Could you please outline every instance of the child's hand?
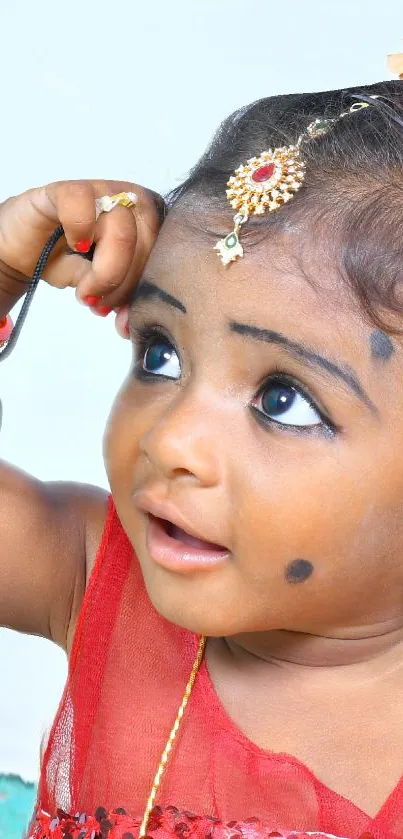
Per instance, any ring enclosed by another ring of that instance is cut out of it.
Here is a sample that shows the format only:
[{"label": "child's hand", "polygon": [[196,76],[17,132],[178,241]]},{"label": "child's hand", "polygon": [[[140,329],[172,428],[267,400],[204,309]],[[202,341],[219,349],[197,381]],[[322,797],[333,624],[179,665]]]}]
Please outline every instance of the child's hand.
[{"label": "child's hand", "polygon": [[[80,301],[90,296],[90,305],[97,302],[91,298],[99,299],[101,310],[123,306],[139,278],[158,233],[161,221],[158,205],[163,206],[163,201],[156,194],[137,185],[125,182],[95,180],[91,181],[64,181],[29,190],[0,204],[0,290],[15,300],[24,293],[40,254],[49,237],[58,225],[62,224],[66,235],[55,245],[42,277],[51,285],[58,288],[74,287]],[[102,213],[95,222],[95,198],[122,192],[136,192],[138,204],[131,209],[117,205],[110,213]],[[93,242],[96,246],[92,262],[79,255],[89,249]]]}]

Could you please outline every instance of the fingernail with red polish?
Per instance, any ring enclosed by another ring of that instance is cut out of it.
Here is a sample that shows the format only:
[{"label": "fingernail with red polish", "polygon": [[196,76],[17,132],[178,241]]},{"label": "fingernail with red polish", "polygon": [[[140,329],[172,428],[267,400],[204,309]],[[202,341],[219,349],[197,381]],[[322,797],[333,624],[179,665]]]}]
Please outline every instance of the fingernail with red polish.
[{"label": "fingernail with red polish", "polygon": [[85,296],[87,297],[82,298],[84,303],[89,306],[92,307],[96,307],[99,302],[99,298],[97,296],[91,295]]},{"label": "fingernail with red polish", "polygon": [[96,306],[96,312],[101,315],[104,316],[106,316],[112,312],[112,308],[108,306]]},{"label": "fingernail with red polish", "polygon": [[81,253],[86,253],[90,250],[91,246],[92,245],[91,240],[83,240],[75,244],[75,250]]}]

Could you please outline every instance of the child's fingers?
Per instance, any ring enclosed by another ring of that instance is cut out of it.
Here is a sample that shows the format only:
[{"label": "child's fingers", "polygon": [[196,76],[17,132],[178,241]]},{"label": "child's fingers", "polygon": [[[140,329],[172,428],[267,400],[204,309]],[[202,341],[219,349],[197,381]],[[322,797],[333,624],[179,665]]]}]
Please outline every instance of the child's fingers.
[{"label": "child's fingers", "polygon": [[64,248],[64,252],[58,254],[56,260],[49,260],[42,275],[43,279],[49,284],[55,288],[64,289],[68,287],[76,288],[82,282],[92,273],[92,268],[91,263],[77,254],[69,252]]},{"label": "child's fingers", "polygon": [[[132,183],[119,181],[94,180],[90,181],[62,181],[29,190],[0,204],[0,260],[5,266],[28,280],[32,275],[39,256],[49,237],[60,223],[63,227],[65,235],[52,250],[43,277],[49,283],[59,288],[82,285],[78,294],[107,297],[109,306],[122,305],[137,281],[157,235],[162,220],[161,199],[152,192]],[[96,197],[116,194],[121,192],[135,192],[139,200],[134,208],[117,206],[109,213],[102,213],[96,223]],[[69,248],[84,255],[95,241],[97,245],[93,266],[86,259],[82,265],[72,261],[66,262],[66,240]],[[67,265],[72,270],[71,278],[66,276]]]},{"label": "child's fingers", "polygon": [[87,181],[69,181],[56,183],[44,188],[51,200],[55,202],[57,212],[60,223],[63,227],[67,243],[72,249],[82,253],[88,251],[94,238],[96,218],[95,207],[95,195],[93,182]]},{"label": "child's fingers", "polygon": [[92,261],[89,265],[91,269],[79,283],[77,289],[77,297],[82,300],[87,296],[94,296],[106,298],[105,302],[109,305],[116,305],[121,298],[119,291],[133,263],[138,238],[136,221],[132,211],[128,208],[117,206],[109,213],[101,214],[96,224],[95,233],[95,249]]},{"label": "child's fingers", "polygon": [[103,297],[103,305],[113,308],[124,304],[135,287],[142,272],[158,233],[162,221],[155,194],[140,187],[136,187],[138,202],[134,208],[117,206],[109,213],[102,213],[96,223],[94,240],[96,245],[92,262],[92,273],[88,273],[77,289],[77,298],[82,299],[89,296]]},{"label": "child's fingers", "polygon": [[[84,303],[88,297],[104,309],[122,306],[129,298],[145,265],[161,224],[161,199],[154,193],[136,185],[124,182],[102,181],[66,181],[52,184],[30,192],[31,207],[37,215],[27,221],[24,230],[30,231],[32,240],[46,236],[59,222],[63,227],[66,236],[58,242],[50,255],[43,277],[50,284],[57,288],[75,287],[77,298]],[[95,197],[135,191],[138,199],[135,207],[129,208],[118,205],[109,212],[101,213],[96,221]],[[95,243],[92,261],[82,258]],[[26,247],[26,251],[32,252],[33,248]]]}]

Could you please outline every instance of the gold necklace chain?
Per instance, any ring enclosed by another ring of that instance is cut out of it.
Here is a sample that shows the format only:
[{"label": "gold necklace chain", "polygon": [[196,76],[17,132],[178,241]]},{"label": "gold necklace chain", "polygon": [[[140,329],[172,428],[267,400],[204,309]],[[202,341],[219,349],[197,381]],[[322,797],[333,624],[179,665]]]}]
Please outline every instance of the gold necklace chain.
[{"label": "gold necklace chain", "polygon": [[154,804],[155,800],[170,753],[181,723],[185,709],[188,703],[204,654],[206,642],[206,636],[201,636],[197,653],[187,685],[173,725],[161,757],[159,764],[147,802],[139,832],[139,839],[146,836],[149,817]]}]

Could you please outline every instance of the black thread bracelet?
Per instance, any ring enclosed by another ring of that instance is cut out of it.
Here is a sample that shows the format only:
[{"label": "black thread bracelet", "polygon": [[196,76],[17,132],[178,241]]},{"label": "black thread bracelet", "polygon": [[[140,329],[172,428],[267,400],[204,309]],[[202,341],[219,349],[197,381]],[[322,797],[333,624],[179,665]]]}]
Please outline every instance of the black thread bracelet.
[{"label": "black thread bracelet", "polygon": [[0,361],[5,360],[10,354],[15,347],[34,295],[49,257],[55,245],[64,233],[63,227],[59,225],[49,238],[40,255],[28,287],[24,301],[10,336],[6,344],[0,352]]}]

